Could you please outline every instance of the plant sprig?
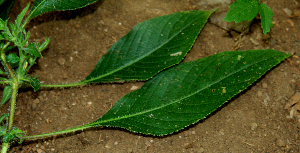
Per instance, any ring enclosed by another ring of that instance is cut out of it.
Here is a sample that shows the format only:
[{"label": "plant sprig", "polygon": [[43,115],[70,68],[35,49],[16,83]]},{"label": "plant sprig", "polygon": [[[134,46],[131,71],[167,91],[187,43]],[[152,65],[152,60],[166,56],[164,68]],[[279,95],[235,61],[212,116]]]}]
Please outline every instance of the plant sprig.
[{"label": "plant sprig", "polygon": [[263,33],[266,34],[268,33],[273,26],[272,21],[273,12],[272,11],[267,5],[260,2],[260,0],[237,0],[237,1],[230,5],[230,10],[227,14],[223,20],[226,21],[233,22],[234,20],[237,24],[239,22],[248,20],[249,21],[253,20],[258,13],[260,14],[261,20],[261,28],[263,29]]}]

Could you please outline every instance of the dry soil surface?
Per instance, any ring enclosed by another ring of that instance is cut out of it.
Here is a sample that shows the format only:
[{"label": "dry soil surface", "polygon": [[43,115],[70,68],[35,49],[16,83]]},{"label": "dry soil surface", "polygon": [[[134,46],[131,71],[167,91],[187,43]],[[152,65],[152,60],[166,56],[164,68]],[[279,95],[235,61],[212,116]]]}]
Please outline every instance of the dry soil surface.
[{"label": "dry soil surface", "polygon": [[[240,45],[238,50],[261,49],[274,49],[295,54],[281,63],[265,75],[245,91],[235,97],[207,118],[176,133],[163,137],[155,137],[132,133],[122,129],[104,128],[96,128],[76,133],[44,140],[31,141],[13,145],[10,151],[15,153],[42,152],[76,153],[129,152],[162,152],[166,153],[181,152],[206,152],[210,153],[239,152],[296,152],[300,152],[299,133],[300,124],[299,111],[300,69],[299,71],[300,41],[299,31],[300,21],[300,9],[298,0],[264,0],[263,3],[267,4],[274,12],[273,22],[274,26],[268,35],[263,35],[261,30],[259,16],[254,20],[248,33],[238,40]],[[114,42],[130,31],[136,24],[151,18],[178,12],[190,10],[207,10],[219,7],[221,11],[217,12],[215,16],[222,13],[222,8],[227,8],[232,1],[228,0],[221,3],[209,0],[100,0],[96,3],[80,10],[47,13],[32,20],[28,26],[32,41],[42,41],[49,36],[51,40],[49,46],[30,73],[45,84],[56,84],[76,82],[85,78],[92,70],[97,62]],[[19,92],[16,109],[15,126],[25,131],[27,135],[39,134],[61,130],[92,122],[106,113],[115,102],[128,93],[133,86],[141,87],[144,82],[131,82],[115,84],[99,84],[75,88],[57,89],[42,89],[36,92],[30,89],[24,89]],[[208,21],[196,41],[194,46],[183,62],[201,58],[221,52],[231,50],[235,47],[239,33],[232,31],[227,31],[214,23]],[[30,0],[17,0],[13,7],[10,17],[11,22]],[[7,112],[8,103],[1,109],[1,113]]]}]

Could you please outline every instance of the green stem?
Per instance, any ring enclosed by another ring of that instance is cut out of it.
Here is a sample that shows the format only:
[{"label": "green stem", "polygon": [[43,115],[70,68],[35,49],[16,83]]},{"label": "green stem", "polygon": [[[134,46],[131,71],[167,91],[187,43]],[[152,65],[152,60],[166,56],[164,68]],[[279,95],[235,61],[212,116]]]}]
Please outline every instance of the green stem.
[{"label": "green stem", "polygon": [[15,109],[17,94],[17,93],[19,86],[18,82],[14,82],[13,84],[12,82],[12,91],[10,111],[8,124],[8,128],[7,130],[8,132],[12,130],[14,117]]},{"label": "green stem", "polygon": [[8,143],[3,143],[2,146],[1,153],[7,153],[10,146],[10,144]]},{"label": "green stem", "polygon": [[84,125],[77,127],[65,130],[59,131],[48,133],[38,135],[28,136],[21,137],[22,140],[29,140],[43,138],[50,137],[63,134],[66,134],[79,131],[81,130],[81,131],[88,128],[93,127],[91,124],[86,124],[88,125]]},{"label": "green stem", "polygon": [[13,71],[8,63],[7,63],[4,51],[6,47],[11,43],[9,42],[7,43],[6,44],[3,48],[2,48],[0,53],[1,55],[0,54],[1,58],[2,64],[6,70],[7,71],[9,72],[10,77],[14,79],[15,81],[16,79],[16,77]]},{"label": "green stem", "polygon": [[41,84],[40,87],[57,88],[55,87],[71,87],[83,85],[84,85],[88,84],[84,82],[75,82],[77,83],[63,84],[52,84],[54,85],[48,84]]}]

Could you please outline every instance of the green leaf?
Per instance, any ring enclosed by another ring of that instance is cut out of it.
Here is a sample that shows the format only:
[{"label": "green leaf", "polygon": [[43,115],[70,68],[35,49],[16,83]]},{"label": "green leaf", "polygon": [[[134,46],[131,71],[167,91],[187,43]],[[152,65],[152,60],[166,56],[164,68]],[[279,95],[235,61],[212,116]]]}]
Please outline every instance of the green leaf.
[{"label": "green leaf", "polygon": [[6,20],[8,18],[8,14],[10,9],[14,2],[14,0],[6,0],[5,2],[0,5],[0,11],[1,9],[0,13],[0,17],[2,20]]},{"label": "green leaf", "polygon": [[223,20],[225,21],[229,21],[230,22],[235,21],[236,23],[247,20],[250,21],[258,14],[259,5],[259,1],[257,0],[237,0],[237,1],[230,5],[230,10],[227,14]]},{"label": "green leaf", "polygon": [[12,87],[10,85],[6,85],[3,91],[3,94],[1,103],[0,107],[1,107],[11,98],[12,92]]},{"label": "green leaf", "polygon": [[25,134],[25,132],[21,130],[20,130],[17,128],[13,127],[11,131],[7,133],[3,136],[3,140],[5,143],[9,143],[8,142],[16,137],[20,138],[22,135],[20,134]]},{"label": "green leaf", "polygon": [[230,51],[220,53],[194,61],[181,64],[166,70],[160,73],[152,79],[148,81],[139,89],[128,94],[122,98],[101,118],[85,126],[101,126],[120,127],[135,132],[154,135],[164,135],[172,133],[182,129],[203,119],[236,95],[248,87],[273,67],[291,55],[286,53],[274,50],[250,50],[248,51]]},{"label": "green leaf", "polygon": [[6,22],[4,21],[0,18],[0,30],[5,30],[7,25],[7,20]]},{"label": "green leaf", "polygon": [[0,125],[0,137],[1,137],[6,134],[6,126],[4,125]]},{"label": "green leaf", "polygon": [[72,10],[84,7],[93,3],[97,1],[98,0],[75,0],[77,1],[71,0],[35,0],[35,1],[31,10],[30,15],[30,19],[44,13],[51,11],[57,11]]},{"label": "green leaf", "polygon": [[259,12],[261,19],[261,28],[263,29],[263,33],[266,34],[270,31],[271,27],[273,27],[272,20],[273,13],[271,9],[266,5],[262,3],[261,3],[259,8]]},{"label": "green leaf", "polygon": [[39,46],[37,47],[39,51],[40,52],[47,48],[48,45],[50,41],[50,38],[48,37],[46,37],[45,41]]},{"label": "green leaf", "polygon": [[7,62],[13,67],[17,67],[19,63],[20,59],[16,54],[17,53],[11,53],[7,55],[6,58]]},{"label": "green leaf", "polygon": [[[0,124],[4,119],[4,117],[7,121],[8,120],[8,116],[10,115],[6,114],[2,114],[0,118]],[[0,135],[1,137],[1,133]]]},{"label": "green leaf", "polygon": [[0,0],[0,5],[4,3],[6,0]]},{"label": "green leaf", "polygon": [[27,48],[22,48],[23,50],[29,54],[30,54],[36,57],[42,57],[41,53],[40,53],[36,47],[36,44],[34,43],[32,43],[28,45]]},{"label": "green leaf", "polygon": [[117,41],[98,62],[93,70],[86,79],[82,81],[86,83],[107,82],[113,82],[133,80],[145,80],[149,79],[162,70],[179,63],[191,48],[201,30],[207,21],[208,17],[216,10],[211,10],[209,11],[191,11],[176,13],[151,19],[143,22],[137,25],[126,35]]},{"label": "green leaf", "polygon": [[20,27],[22,21],[30,5],[30,3],[28,4],[27,5],[18,16],[15,21],[15,25],[16,27]]},{"label": "green leaf", "polygon": [[30,85],[34,88],[34,92],[35,92],[39,89],[40,85],[40,81],[38,79],[32,78],[30,80]]}]

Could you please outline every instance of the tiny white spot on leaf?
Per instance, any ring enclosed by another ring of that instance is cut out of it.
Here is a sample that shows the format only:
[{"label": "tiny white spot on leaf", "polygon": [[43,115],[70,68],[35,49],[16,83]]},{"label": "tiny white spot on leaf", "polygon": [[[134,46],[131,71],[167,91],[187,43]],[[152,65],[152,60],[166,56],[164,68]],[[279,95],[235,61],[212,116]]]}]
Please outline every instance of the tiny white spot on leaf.
[{"label": "tiny white spot on leaf", "polygon": [[177,53],[170,54],[170,56],[178,56],[182,54],[181,50],[180,52],[175,52]]}]

